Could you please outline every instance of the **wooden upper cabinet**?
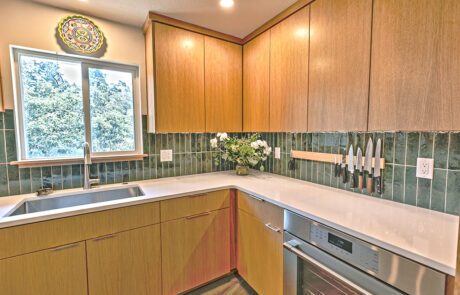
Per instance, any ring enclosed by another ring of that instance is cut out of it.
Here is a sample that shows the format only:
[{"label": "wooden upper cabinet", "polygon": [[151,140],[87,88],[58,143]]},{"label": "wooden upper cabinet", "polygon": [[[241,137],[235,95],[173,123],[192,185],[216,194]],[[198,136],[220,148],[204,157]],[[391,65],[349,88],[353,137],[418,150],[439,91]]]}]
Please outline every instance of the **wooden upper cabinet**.
[{"label": "wooden upper cabinet", "polygon": [[324,131],[367,131],[367,122],[370,62],[371,31],[372,13],[372,0],[318,0],[311,4],[310,27],[310,59],[308,121],[308,130],[313,132]]},{"label": "wooden upper cabinet", "polygon": [[271,29],[270,76],[270,131],[307,131],[308,85],[309,41],[309,5],[281,22]]},{"label": "wooden upper cabinet", "polygon": [[370,94],[369,130],[460,130],[460,81],[459,77],[460,69],[460,60],[458,56],[460,49],[460,0],[374,0],[374,6]]},{"label": "wooden upper cabinet", "polygon": [[219,132],[223,131],[230,132],[242,132],[242,46],[240,45],[205,36],[205,87],[206,121],[206,132]]},{"label": "wooden upper cabinet", "polygon": [[204,86],[204,36],[199,34],[158,23],[154,23],[154,33],[155,95],[156,132],[205,132],[205,109]]},{"label": "wooden upper cabinet", "polygon": [[270,47],[270,31],[267,31],[244,45],[243,50],[243,131],[248,132],[267,132],[270,128],[269,124],[270,106]]}]

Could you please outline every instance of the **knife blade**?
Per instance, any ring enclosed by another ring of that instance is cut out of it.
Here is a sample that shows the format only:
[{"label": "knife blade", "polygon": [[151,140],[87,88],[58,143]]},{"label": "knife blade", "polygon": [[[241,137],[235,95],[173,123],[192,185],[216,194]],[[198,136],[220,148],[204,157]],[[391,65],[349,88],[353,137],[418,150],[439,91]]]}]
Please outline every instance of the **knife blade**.
[{"label": "knife blade", "polygon": [[346,151],[344,148],[342,155],[341,172],[343,183],[347,183],[348,179],[348,173],[346,167]]},{"label": "knife blade", "polygon": [[350,186],[351,188],[355,188],[356,185],[355,180],[354,173],[355,167],[354,162],[355,164],[354,157],[354,150],[353,145],[350,145],[349,151],[348,154],[348,167],[350,182]]},{"label": "knife blade", "polygon": [[376,147],[375,155],[374,172],[375,185],[375,189],[378,194],[381,194],[382,192],[382,185],[381,180],[382,182],[381,173],[381,167],[380,163],[381,153],[381,139],[378,139]]},{"label": "knife blade", "polygon": [[361,191],[363,188],[363,168],[362,155],[362,151],[360,147],[358,147],[357,154],[357,160],[356,164],[358,172],[357,171],[358,177],[358,187]]},{"label": "knife blade", "polygon": [[372,175],[372,168],[373,148],[373,141],[370,137],[367,144],[366,151],[364,165],[364,179],[367,181],[362,183],[365,185],[368,193],[371,193],[373,188],[372,187],[373,182]]}]

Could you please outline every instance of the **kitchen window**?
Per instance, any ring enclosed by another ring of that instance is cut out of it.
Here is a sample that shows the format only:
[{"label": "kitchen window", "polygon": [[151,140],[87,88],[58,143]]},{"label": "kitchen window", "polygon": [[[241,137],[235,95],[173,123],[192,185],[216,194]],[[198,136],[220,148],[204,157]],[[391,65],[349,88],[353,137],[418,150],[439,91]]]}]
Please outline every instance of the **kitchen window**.
[{"label": "kitchen window", "polygon": [[48,160],[82,158],[84,142],[89,142],[94,157],[142,155],[141,120],[139,93],[139,70],[137,66],[119,64],[90,58],[46,52],[18,47],[11,47],[13,62],[13,73],[15,88],[15,107],[18,150],[19,161],[38,160]]}]

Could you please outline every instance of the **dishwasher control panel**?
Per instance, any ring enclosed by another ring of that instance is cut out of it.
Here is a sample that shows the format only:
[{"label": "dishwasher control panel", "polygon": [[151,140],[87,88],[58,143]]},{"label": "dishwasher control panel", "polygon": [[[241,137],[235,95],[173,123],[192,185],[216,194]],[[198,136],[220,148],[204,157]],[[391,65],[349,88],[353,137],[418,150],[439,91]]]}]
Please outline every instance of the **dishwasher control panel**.
[{"label": "dishwasher control panel", "polygon": [[341,259],[349,262],[367,271],[377,273],[379,269],[379,255],[378,250],[374,250],[369,244],[361,243],[355,239],[350,239],[346,236],[321,226],[313,222],[310,227],[310,242],[320,248]]}]

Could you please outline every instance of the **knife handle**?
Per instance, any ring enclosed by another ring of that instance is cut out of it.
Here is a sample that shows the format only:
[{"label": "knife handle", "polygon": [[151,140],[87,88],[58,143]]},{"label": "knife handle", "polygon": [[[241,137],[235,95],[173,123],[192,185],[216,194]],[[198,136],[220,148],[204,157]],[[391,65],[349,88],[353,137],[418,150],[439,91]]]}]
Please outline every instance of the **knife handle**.
[{"label": "knife handle", "polygon": [[350,182],[350,188],[354,188],[355,186],[355,179],[354,174],[353,172],[349,172],[350,178],[349,176],[350,180],[349,178]]},{"label": "knife handle", "polygon": [[358,178],[358,188],[361,190],[363,190],[363,174],[364,173],[360,172]]},{"label": "knife handle", "polygon": [[353,175],[354,177],[354,181],[353,179],[354,184],[353,188],[358,188],[359,184],[359,171],[357,170],[355,170]]},{"label": "knife handle", "polygon": [[339,170],[340,172],[339,165],[338,163],[335,163],[334,173],[335,177],[339,177],[340,175]]},{"label": "knife handle", "polygon": [[344,184],[348,182],[348,171],[345,166],[344,168],[343,166],[342,170],[342,174],[343,182]]},{"label": "knife handle", "polygon": [[372,193],[373,191],[373,178],[371,174],[368,174],[367,180],[366,189],[368,193]]},{"label": "knife handle", "polygon": [[379,177],[375,177],[375,188],[377,193],[380,194],[382,193],[382,187],[381,183],[382,179],[381,176],[377,176]]}]

